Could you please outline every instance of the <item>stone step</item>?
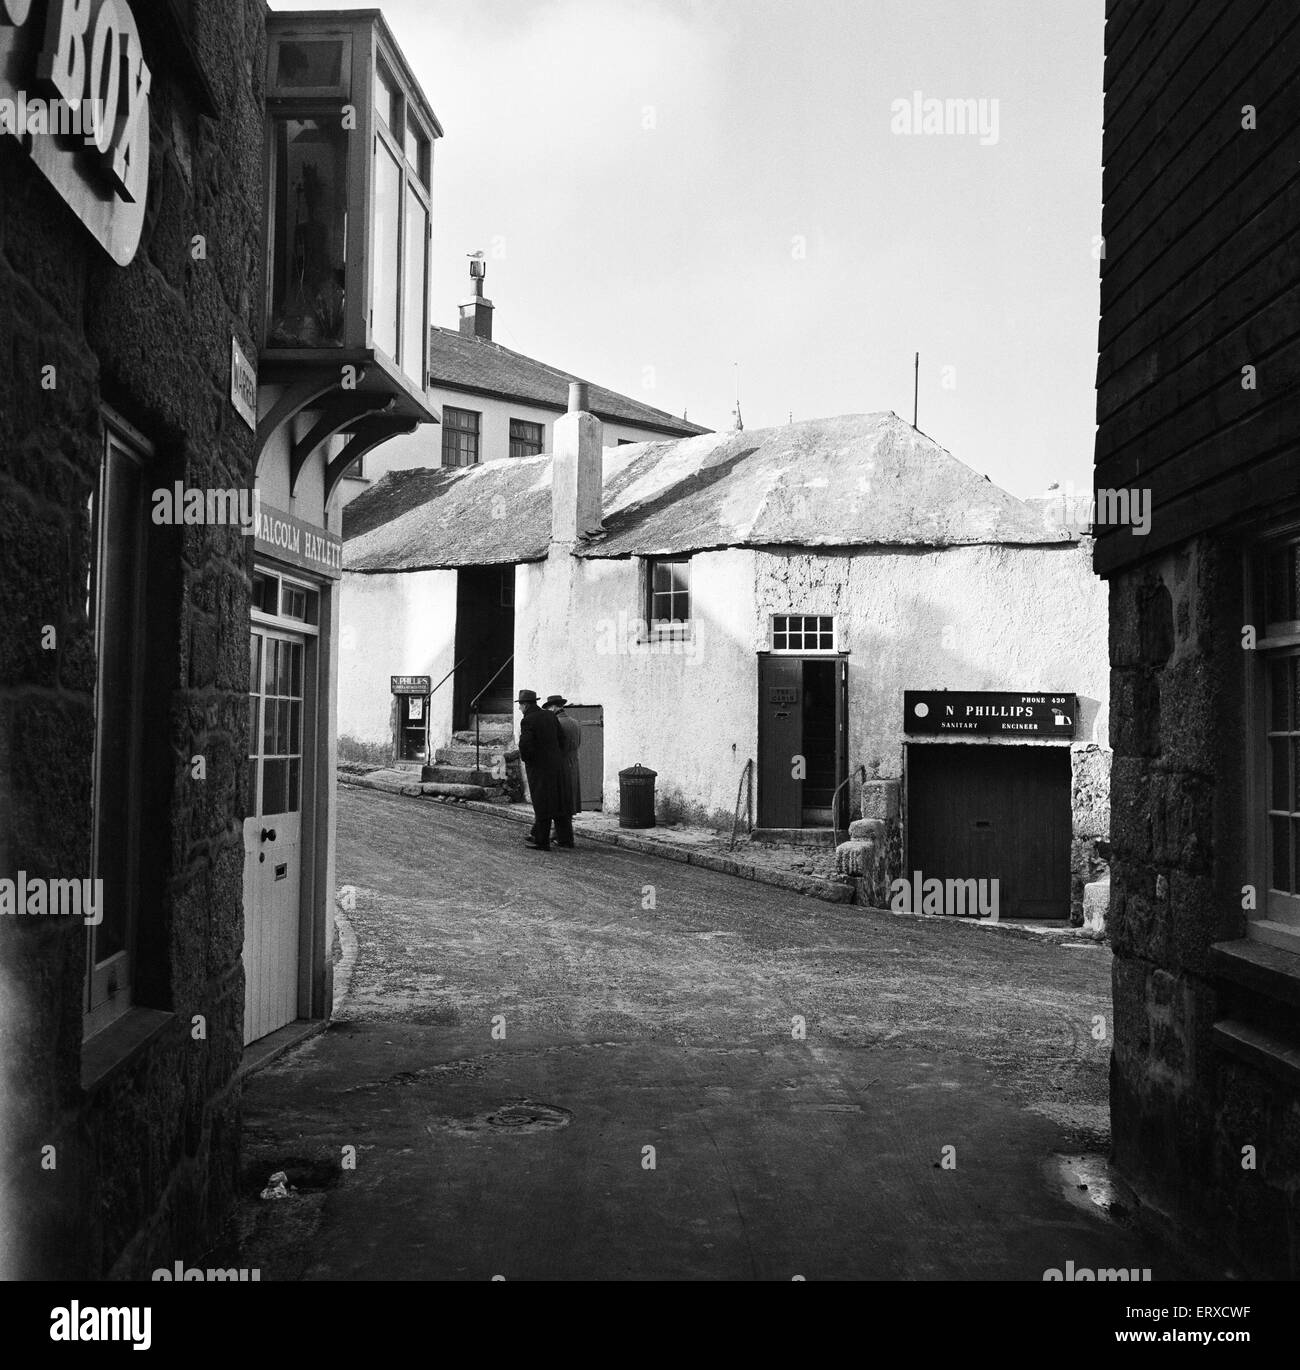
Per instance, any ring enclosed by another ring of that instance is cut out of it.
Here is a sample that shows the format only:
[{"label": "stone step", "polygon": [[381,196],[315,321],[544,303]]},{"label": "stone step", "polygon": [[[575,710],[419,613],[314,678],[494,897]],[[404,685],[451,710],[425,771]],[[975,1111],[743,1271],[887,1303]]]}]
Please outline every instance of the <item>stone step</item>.
[{"label": "stone step", "polygon": [[503,727],[513,730],[515,719],[514,713],[489,713],[485,712],[478,715],[479,724],[483,727]]},{"label": "stone step", "polygon": [[[493,725],[492,729],[483,725],[478,736],[481,744],[485,746],[490,744],[498,748],[509,749],[513,742],[513,731],[507,726]],[[473,746],[475,739],[475,733],[472,729],[452,733],[452,743]]]},{"label": "stone step", "polygon": [[494,801],[505,793],[501,788],[474,785],[433,782],[420,784],[419,789],[424,796]]},{"label": "stone step", "polygon": [[[436,748],[434,754],[434,764],[464,768],[474,768],[476,761],[476,752],[473,745],[458,745]],[[479,748],[477,755],[478,769],[491,769],[499,757],[504,756],[505,747],[484,745]]]},{"label": "stone step", "polygon": [[421,778],[422,783],[436,783],[477,786],[490,788],[503,784],[503,779],[487,769],[478,769],[445,765],[434,765],[422,767]]}]

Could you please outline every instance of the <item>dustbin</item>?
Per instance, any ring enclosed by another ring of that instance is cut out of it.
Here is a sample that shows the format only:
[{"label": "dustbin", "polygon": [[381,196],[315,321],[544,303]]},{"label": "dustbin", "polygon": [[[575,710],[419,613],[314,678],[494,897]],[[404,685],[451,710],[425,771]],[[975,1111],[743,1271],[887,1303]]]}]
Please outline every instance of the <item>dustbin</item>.
[{"label": "dustbin", "polygon": [[625,828],[647,828],[655,826],[655,781],[658,773],[639,764],[619,771],[620,789],[619,826]]}]

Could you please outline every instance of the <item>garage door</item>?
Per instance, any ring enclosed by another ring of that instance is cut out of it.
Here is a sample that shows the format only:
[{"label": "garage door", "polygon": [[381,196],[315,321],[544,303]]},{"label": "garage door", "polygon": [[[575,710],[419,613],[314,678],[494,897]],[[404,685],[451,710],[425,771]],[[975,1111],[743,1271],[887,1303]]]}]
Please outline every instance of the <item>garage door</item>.
[{"label": "garage door", "polygon": [[907,875],[919,870],[925,879],[999,879],[999,910],[1001,918],[1068,919],[1070,903],[1071,774],[1068,748],[914,744],[907,747]]}]

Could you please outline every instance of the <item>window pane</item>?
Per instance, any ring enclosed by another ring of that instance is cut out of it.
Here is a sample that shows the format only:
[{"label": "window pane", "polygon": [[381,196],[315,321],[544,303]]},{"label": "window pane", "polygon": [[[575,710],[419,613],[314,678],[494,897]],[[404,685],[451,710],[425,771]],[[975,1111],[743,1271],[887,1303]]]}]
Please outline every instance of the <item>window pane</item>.
[{"label": "window pane", "polygon": [[1291,748],[1290,739],[1271,739],[1270,744],[1271,797],[1270,806],[1273,810],[1291,811],[1291,788],[1288,764]]},{"label": "window pane", "polygon": [[380,120],[391,130],[398,130],[397,115],[399,104],[399,92],[395,82],[381,64],[376,71],[376,110]]},{"label": "window pane", "polygon": [[284,41],[279,44],[276,80],[277,87],[288,89],[308,89],[340,86],[344,45],[342,40],[326,41]]},{"label": "window pane", "polygon": [[286,810],[295,812],[299,807],[300,772],[301,762],[295,758],[288,763],[288,788]]},{"label": "window pane", "polygon": [[402,209],[400,168],[384,142],[380,139],[376,141],[373,232],[371,248],[374,260],[372,326],[374,343],[391,357],[398,358],[398,305],[401,286],[399,245]]},{"label": "window pane", "polygon": [[1291,891],[1291,819],[1274,817],[1270,819],[1271,873],[1271,885],[1273,889],[1285,892]]},{"label": "window pane", "polygon": [[262,811],[263,817],[287,812],[287,805],[289,776],[288,772],[289,762],[283,759],[263,761],[263,780]]},{"label": "window pane", "polygon": [[343,345],[346,249],[347,133],[338,119],[273,119],[273,143],[275,151],[274,224],[271,313],[268,336],[270,347],[303,348]]},{"label": "window pane", "polygon": [[404,315],[402,357],[402,367],[407,376],[422,390],[425,385],[425,338],[428,289],[427,265],[428,213],[414,190],[408,186],[406,201],[405,273],[403,293]]},{"label": "window pane", "polygon": [[1288,706],[1292,691],[1293,678],[1291,663],[1287,660],[1279,660],[1272,663],[1269,670],[1270,682],[1270,731],[1289,731],[1289,720],[1290,716]]}]

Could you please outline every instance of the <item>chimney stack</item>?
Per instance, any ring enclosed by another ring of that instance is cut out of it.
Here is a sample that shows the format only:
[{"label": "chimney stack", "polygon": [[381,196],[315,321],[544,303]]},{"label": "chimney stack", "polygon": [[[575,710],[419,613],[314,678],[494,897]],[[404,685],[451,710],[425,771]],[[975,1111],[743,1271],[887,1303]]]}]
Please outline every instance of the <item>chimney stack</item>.
[{"label": "chimney stack", "polygon": [[571,545],[588,535],[598,532],[602,526],[603,444],[603,425],[595,415],[587,411],[589,400],[587,383],[578,381],[569,385],[569,411],[554,423],[553,433],[552,506],[552,542]]},{"label": "chimney stack", "polygon": [[459,330],[462,335],[475,337],[492,341],[492,325],[493,303],[483,295],[483,283],[486,273],[486,263],[481,252],[470,255],[470,272],[474,292],[471,298],[460,304],[460,321]]}]

